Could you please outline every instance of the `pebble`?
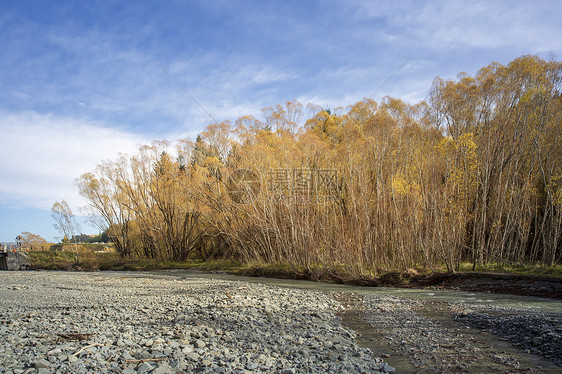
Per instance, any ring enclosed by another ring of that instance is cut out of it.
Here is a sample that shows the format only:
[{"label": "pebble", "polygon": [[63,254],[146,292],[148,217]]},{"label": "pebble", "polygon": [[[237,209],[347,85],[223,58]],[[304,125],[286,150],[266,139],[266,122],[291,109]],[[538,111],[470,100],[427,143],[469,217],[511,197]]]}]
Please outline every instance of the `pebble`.
[{"label": "pebble", "polygon": [[[409,359],[414,368],[434,372],[468,372],[481,369],[482,360],[488,360],[485,366],[496,360],[494,368],[490,367],[490,371],[519,372],[518,369],[534,372],[535,368],[530,365],[524,369],[516,352],[497,354],[499,346],[494,347],[485,341],[478,341],[474,334],[472,327],[497,335],[501,340],[511,341],[515,346],[544,357],[551,361],[552,366],[562,366],[562,314],[529,309],[520,309],[483,304],[473,305],[465,303],[440,303],[439,306],[448,317],[442,319],[448,320],[447,325],[438,318],[430,318],[423,314],[429,310],[426,301],[381,294],[369,294],[362,297],[365,319],[385,337],[386,346],[398,354]],[[432,317],[437,311],[432,306],[429,313]],[[388,358],[388,354],[381,354],[381,358]],[[472,329],[467,329],[462,324],[468,325]]]},{"label": "pebble", "polygon": [[36,361],[34,365],[34,366],[36,369],[49,368],[50,366],[50,362],[44,359],[39,359],[41,360]]},{"label": "pebble", "polygon": [[[14,373],[33,372],[159,374],[182,372],[223,373],[265,372],[270,373],[364,373],[380,371],[382,361],[369,350],[357,345],[354,332],[344,327],[338,314],[344,307],[328,293],[312,290],[301,290],[237,281],[171,276],[159,274],[115,272],[99,273],[29,272],[0,272],[0,282],[19,285],[25,292],[25,299],[15,290],[0,290],[0,368],[9,368]],[[65,339],[56,334],[83,334],[84,339]],[[136,360],[154,360],[140,363]],[[335,359],[326,361],[328,355]]]},{"label": "pebble", "polygon": [[195,343],[195,347],[199,348],[203,348],[207,345],[206,344],[205,342],[201,340],[197,340]]},{"label": "pebble", "polygon": [[174,369],[166,363],[162,363],[164,364],[160,364],[157,368],[153,370],[151,374],[168,374],[175,373]]},{"label": "pebble", "polygon": [[548,358],[558,365],[562,367],[562,322],[562,313],[536,312],[522,309],[508,308],[491,308],[490,306],[489,310],[464,312],[459,312],[454,314],[455,319],[472,327],[476,327],[492,333],[512,342],[516,346],[535,354]]}]

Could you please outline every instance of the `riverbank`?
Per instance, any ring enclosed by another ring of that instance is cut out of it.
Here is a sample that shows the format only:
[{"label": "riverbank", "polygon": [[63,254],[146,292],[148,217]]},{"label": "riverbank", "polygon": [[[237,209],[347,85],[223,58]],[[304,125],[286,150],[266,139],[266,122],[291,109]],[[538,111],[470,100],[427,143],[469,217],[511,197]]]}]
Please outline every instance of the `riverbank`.
[{"label": "riverbank", "polygon": [[389,365],[355,343],[355,332],[342,326],[338,313],[344,309],[341,304],[323,292],[285,288],[237,281],[173,277],[142,273],[89,272],[2,272],[0,276],[3,287],[0,291],[0,365],[0,372],[53,373],[148,373],[157,374],[183,372],[222,373],[342,373],[387,372]]},{"label": "riverbank", "polygon": [[[362,295],[357,307],[362,309],[365,320],[380,333],[381,342],[377,344],[389,353],[388,360],[403,372],[438,373],[559,373],[562,362],[562,356],[559,348],[562,343],[562,330],[560,326],[561,313],[540,311],[530,308],[516,308],[474,303],[434,302],[422,299],[417,300],[389,295]],[[547,359],[538,359],[537,355]],[[402,366],[405,361],[409,366]]]},{"label": "riverbank", "polygon": [[[386,372],[453,373],[558,373],[562,359],[558,348],[562,342],[560,301],[512,296],[489,295],[490,300],[480,300],[485,295],[450,291],[417,291],[419,297],[401,296],[411,294],[415,290],[358,287],[297,281],[251,278],[177,271],[139,272],[38,272],[0,272],[0,336],[5,342],[0,348],[0,373],[59,373],[123,372],[128,374],[191,372],[216,373],[306,373],[339,372],[343,373]],[[517,308],[500,301],[507,298],[522,301]],[[463,298],[450,298],[448,294],[455,294]]]},{"label": "riverbank", "polygon": [[[437,289],[445,289],[512,294],[528,296],[535,296],[562,299],[562,266],[543,268],[532,267],[502,268],[487,267],[476,271],[465,271],[456,273],[438,272],[433,273],[411,270],[404,272],[388,272],[375,275],[355,276],[342,269],[321,267],[304,269],[281,264],[243,264],[238,262],[223,260],[197,261],[192,260],[179,262],[153,260],[149,259],[124,259],[113,253],[98,253],[86,252],[80,254],[79,263],[75,264],[71,253],[47,251],[49,252],[30,252],[31,267],[35,269],[52,270],[81,270],[85,271],[102,270],[125,271],[145,271],[177,269],[212,272],[222,272],[230,274],[260,277],[309,280],[322,282],[366,286],[380,286]],[[499,273],[503,270],[508,270],[508,273]]]}]

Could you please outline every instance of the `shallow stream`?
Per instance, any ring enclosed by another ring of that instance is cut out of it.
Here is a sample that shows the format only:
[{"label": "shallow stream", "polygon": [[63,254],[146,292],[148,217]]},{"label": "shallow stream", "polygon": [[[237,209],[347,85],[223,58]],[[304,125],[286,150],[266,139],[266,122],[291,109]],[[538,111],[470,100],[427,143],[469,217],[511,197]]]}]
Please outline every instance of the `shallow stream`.
[{"label": "shallow stream", "polygon": [[[145,272],[138,272],[144,274],[150,274],[154,276],[167,276],[222,279],[295,288],[337,292],[350,292],[360,294],[383,294],[407,298],[439,302],[447,302],[502,306],[516,308],[526,308],[548,312],[562,313],[562,300],[548,298],[481,292],[470,292],[450,290],[440,290],[418,289],[386,287],[367,287],[347,285],[324,283],[305,280],[296,280],[286,279],[242,276],[219,273],[211,273],[177,270],[167,270],[169,271]],[[126,273],[130,275],[136,273]]]},{"label": "shallow stream", "polygon": [[[358,344],[371,349],[376,355],[383,358],[400,373],[433,372],[433,369],[415,367],[411,358],[389,343],[388,336],[393,333],[392,326],[373,326],[366,321],[362,298],[366,295],[389,295],[403,298],[423,301],[422,307],[416,309],[417,314],[435,321],[450,331],[457,331],[481,353],[465,372],[471,373],[526,372],[560,373],[562,369],[543,357],[525,352],[504,339],[475,328],[470,328],[452,318],[450,303],[456,303],[462,306],[488,306],[507,307],[528,310],[528,314],[541,313],[562,313],[562,301],[554,299],[513,295],[445,290],[410,289],[383,287],[364,287],[321,283],[309,281],[237,276],[235,275],[174,270],[170,271],[131,273],[127,276],[152,277],[206,278],[241,281],[286,287],[334,292],[334,296],[348,308],[341,315],[343,324],[356,332]],[[454,349],[444,354],[455,355]]]}]

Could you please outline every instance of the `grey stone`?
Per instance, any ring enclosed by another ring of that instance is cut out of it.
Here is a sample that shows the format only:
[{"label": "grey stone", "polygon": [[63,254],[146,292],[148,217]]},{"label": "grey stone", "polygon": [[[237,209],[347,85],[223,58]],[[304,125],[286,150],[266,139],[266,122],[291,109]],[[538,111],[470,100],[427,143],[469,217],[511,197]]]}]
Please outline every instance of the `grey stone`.
[{"label": "grey stone", "polygon": [[200,357],[200,355],[195,352],[191,352],[187,354],[186,353],[185,357],[193,361],[198,361]]},{"label": "grey stone", "polygon": [[37,369],[42,369],[49,368],[50,366],[50,362],[44,359],[40,359],[34,363],[34,367]]},{"label": "grey stone", "polygon": [[175,373],[174,369],[169,365],[166,363],[161,363],[163,364],[159,364],[152,372],[152,374],[168,374]]},{"label": "grey stone", "polygon": [[[365,356],[352,338],[356,335],[342,326],[341,319],[336,313],[341,311],[341,304],[325,293],[232,281],[139,274],[132,277],[127,274],[106,273],[92,274],[63,273],[45,274],[38,272],[23,277],[7,274],[5,283],[26,287],[25,307],[16,299],[0,299],[0,308],[8,314],[2,318],[19,322],[18,328],[0,324],[0,336],[6,339],[0,347],[0,366],[13,371],[16,366],[27,367],[34,365],[33,358],[55,361],[49,370],[79,374],[121,372],[127,373],[192,372],[199,370],[218,373],[267,372],[308,372],[321,373],[372,372],[374,362]],[[92,332],[92,337],[83,342],[60,342],[55,346],[41,338],[34,340],[35,345],[27,344],[31,331],[75,331]],[[100,344],[81,352],[78,358],[71,354],[92,343]],[[41,310],[31,320],[22,318],[34,310]],[[135,360],[161,358],[166,360],[141,362]],[[29,356],[27,363],[17,360]],[[330,352],[335,360],[326,360]]]},{"label": "grey stone", "polygon": [[123,347],[126,346],[126,345],[124,341],[120,339],[118,339],[115,343],[115,345],[119,347]]},{"label": "grey stone", "polygon": [[382,367],[383,370],[389,373],[395,372],[395,368],[391,366],[387,363],[385,362]]},{"label": "grey stone", "polygon": [[137,373],[139,374],[143,374],[151,372],[153,370],[153,366],[146,362],[142,363],[137,367]]},{"label": "grey stone", "polygon": [[183,348],[182,351],[185,354],[192,352],[193,352],[193,347],[189,346],[187,346]]},{"label": "grey stone", "polygon": [[254,362],[250,362],[246,364],[246,368],[249,370],[253,370],[257,368],[258,366],[258,364]]},{"label": "grey stone", "polygon": [[206,345],[207,344],[203,341],[199,339],[195,341],[195,344],[194,342],[195,347],[200,348],[204,348]]},{"label": "grey stone", "polygon": [[58,354],[62,353],[62,350],[58,348],[54,348],[56,349],[50,350],[51,351],[47,352],[47,355],[52,356],[58,355]]},{"label": "grey stone", "polygon": [[149,352],[145,351],[141,351],[134,354],[134,356],[135,358],[140,360],[144,359],[148,359],[152,358],[152,356]]},{"label": "grey stone", "polygon": [[161,359],[166,358],[166,356],[163,352],[155,351],[153,352],[152,353],[152,357],[155,359]]}]

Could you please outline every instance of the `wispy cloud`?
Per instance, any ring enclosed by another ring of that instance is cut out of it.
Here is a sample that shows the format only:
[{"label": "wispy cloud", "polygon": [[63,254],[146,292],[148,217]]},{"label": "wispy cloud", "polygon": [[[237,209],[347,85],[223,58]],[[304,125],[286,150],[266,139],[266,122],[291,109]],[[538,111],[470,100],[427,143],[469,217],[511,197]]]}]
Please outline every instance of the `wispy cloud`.
[{"label": "wispy cloud", "polygon": [[133,153],[139,144],[148,143],[149,139],[114,128],[105,127],[101,124],[68,117],[41,114],[34,112],[21,112],[19,113],[2,113],[0,117],[0,147],[4,157],[0,165],[0,173],[2,180],[0,187],[0,204],[12,207],[31,206],[49,210],[55,200],[65,199],[74,207],[84,205],[72,181],[83,173],[94,169],[102,159],[115,159],[119,153]]},{"label": "wispy cloud", "polygon": [[379,21],[385,30],[382,36],[393,42],[403,45],[430,47],[434,49],[468,47],[481,48],[497,48],[516,45],[525,48],[528,53],[539,53],[562,48],[562,41],[559,37],[559,25],[556,20],[562,16],[561,7],[555,2],[537,2],[507,1],[494,2],[478,0],[469,2],[458,1],[435,1],[424,3],[413,1],[387,2],[371,2],[355,1],[347,2],[344,8],[353,13],[357,19]]},{"label": "wispy cloud", "polygon": [[267,68],[263,68],[259,70],[252,73],[253,77],[252,79],[254,83],[261,84],[265,84],[290,80],[294,79],[299,78],[300,75],[287,72],[277,71]]},{"label": "wispy cloud", "polygon": [[[136,143],[148,143],[153,139],[193,137],[210,122],[209,116],[151,59],[156,58],[199,103],[220,122],[249,114],[261,119],[261,109],[294,99],[330,108],[345,107],[371,95],[376,100],[389,95],[414,103],[424,98],[435,75],[451,78],[461,71],[472,73],[493,61],[505,63],[523,54],[562,54],[561,24],[562,9],[557,1],[528,2],[515,0],[497,1],[378,1],[346,0],[265,2],[261,1],[200,1],[161,3],[148,2],[132,3],[118,1],[103,5],[77,2],[56,3],[38,2],[32,9],[22,2],[5,2],[0,17],[0,43],[3,53],[0,63],[0,146],[5,155],[0,164],[0,205],[49,208],[55,198],[79,201],[71,180],[83,172],[92,169],[102,159],[112,159],[120,152],[134,152]],[[411,55],[411,60],[376,93],[377,88]]]}]

